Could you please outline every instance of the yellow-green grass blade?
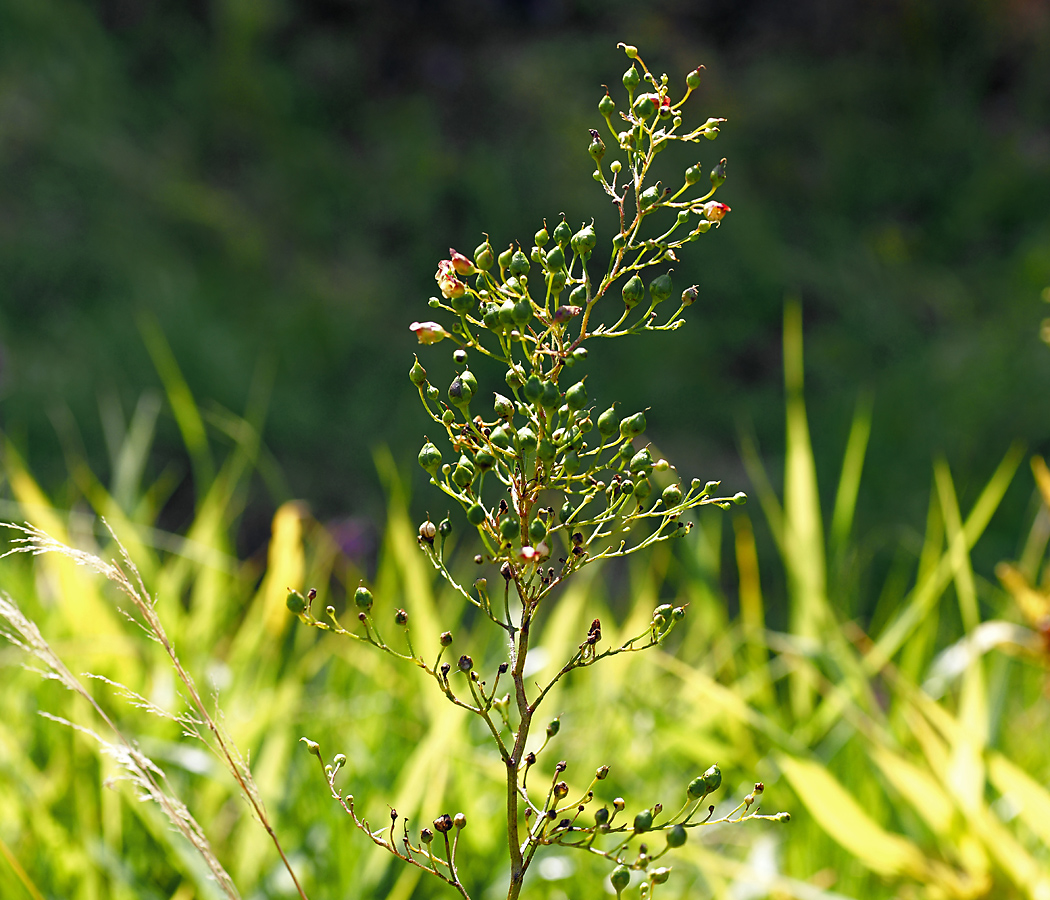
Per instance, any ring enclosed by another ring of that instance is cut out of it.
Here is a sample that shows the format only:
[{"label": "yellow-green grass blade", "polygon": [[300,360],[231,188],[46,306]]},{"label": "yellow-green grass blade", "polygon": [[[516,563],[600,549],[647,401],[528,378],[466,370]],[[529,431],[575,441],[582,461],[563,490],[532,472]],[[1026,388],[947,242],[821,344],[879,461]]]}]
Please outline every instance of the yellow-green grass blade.
[{"label": "yellow-green grass blade", "polygon": [[844,456],[834,505],[830,533],[831,556],[838,561],[846,549],[852,529],[865,457],[871,430],[873,399],[870,394],[864,394],[859,399],[855,410]]}]

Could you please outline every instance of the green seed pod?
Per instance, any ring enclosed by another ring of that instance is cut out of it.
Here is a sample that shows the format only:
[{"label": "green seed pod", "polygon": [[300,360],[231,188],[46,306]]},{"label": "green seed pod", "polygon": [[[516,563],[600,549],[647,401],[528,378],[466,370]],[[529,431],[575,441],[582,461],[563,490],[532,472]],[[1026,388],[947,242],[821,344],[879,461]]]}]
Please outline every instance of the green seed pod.
[{"label": "green seed pod", "polygon": [[635,485],[631,479],[623,479],[620,483],[620,490],[624,495],[629,496],[634,493],[634,489]]},{"label": "green seed pod", "polygon": [[658,614],[653,617],[652,623],[658,633],[662,633],[668,626],[668,620],[663,614]]},{"label": "green seed pod", "polygon": [[732,502],[736,505],[744,505],[747,500],[747,495],[742,492],[738,492],[731,498],[731,502]]},{"label": "green seed pod", "polygon": [[484,507],[479,503],[475,502],[466,509],[466,518],[471,525],[479,526],[486,520],[486,513]]},{"label": "green seed pod", "polygon": [[530,264],[528,259],[524,253],[519,249],[513,253],[510,262],[509,269],[514,276],[527,275],[530,269]]},{"label": "green seed pod", "polygon": [[545,523],[538,518],[534,518],[529,526],[529,536],[533,543],[535,545],[543,541],[547,534],[547,529]]},{"label": "green seed pod", "polygon": [[566,501],[558,512],[559,520],[563,525],[568,521],[574,512],[574,508],[570,501]]},{"label": "green seed pod", "polygon": [[572,306],[576,306],[581,307],[585,305],[587,300],[587,287],[584,285],[579,285],[570,292],[569,297],[569,304]]},{"label": "green seed pod", "polygon": [[595,811],[594,817],[596,825],[603,825],[608,823],[610,816],[608,807],[603,806]]},{"label": "green seed pod", "polygon": [[533,310],[531,301],[527,299],[522,299],[513,304],[512,313],[512,320],[515,325],[522,326],[528,323],[533,314]]},{"label": "green seed pod", "polygon": [[506,269],[510,266],[514,251],[513,245],[511,246],[499,254],[497,260],[501,271]]},{"label": "green seed pod", "polygon": [[564,253],[560,245],[556,244],[547,254],[546,259],[547,268],[553,270],[560,270],[565,268],[565,260]]},{"label": "green seed pod", "polygon": [[557,385],[550,381],[547,381],[543,383],[540,401],[541,406],[548,410],[556,408],[561,402],[561,392],[558,390]]},{"label": "green seed pod", "polygon": [[422,828],[420,834],[420,839],[423,844],[428,845],[433,841],[433,832],[428,828]]},{"label": "green seed pod", "polygon": [[600,163],[606,152],[606,148],[597,131],[592,129],[591,132],[592,140],[588,148],[589,153],[596,163]]},{"label": "green seed pod", "polygon": [[572,235],[571,228],[564,219],[554,229],[553,236],[558,245],[564,250],[565,246],[569,245]]},{"label": "green seed pod", "polygon": [[470,484],[474,477],[474,470],[472,465],[464,465],[462,461],[466,458],[461,456],[461,462],[455,466],[451,476],[453,483],[462,488]]},{"label": "green seed pod", "polygon": [[585,361],[588,357],[588,351],[586,347],[580,346],[573,351],[572,356],[577,362]]},{"label": "green seed pod", "polygon": [[500,535],[504,540],[509,541],[517,537],[520,533],[520,522],[516,516],[507,515],[500,520],[499,527]]},{"label": "green seed pod", "polygon": [[493,248],[487,239],[475,249],[474,256],[474,263],[476,268],[483,271],[487,271],[493,265],[494,259]]},{"label": "green seed pod", "polygon": [[671,869],[668,867],[659,867],[649,872],[649,877],[652,884],[661,884],[667,882]]},{"label": "green seed pod", "polygon": [[650,296],[654,305],[662,302],[670,297],[673,291],[672,281],[669,272],[659,276],[652,281],[649,286]]},{"label": "green seed pod", "polygon": [[426,388],[426,393],[427,399],[431,402],[436,402],[440,396],[440,392],[438,388],[433,385],[428,384]]},{"label": "green seed pod", "polygon": [[476,378],[471,370],[465,369],[460,375],[461,380],[464,386],[470,389],[472,397],[478,392],[478,384]]},{"label": "green seed pod", "polygon": [[682,500],[683,495],[680,484],[672,484],[663,489],[661,496],[661,500],[667,508],[672,508],[678,505]]},{"label": "green seed pod", "polygon": [[643,833],[649,831],[652,826],[653,820],[652,811],[647,809],[640,812],[635,816],[634,823],[634,833]]},{"label": "green seed pod", "polygon": [[641,76],[633,64],[630,68],[626,70],[622,78],[623,85],[628,91],[632,91],[640,84]]},{"label": "green seed pod", "polygon": [[464,314],[470,311],[474,303],[474,296],[468,292],[466,292],[461,295],[450,300],[450,304],[457,313]]},{"label": "green seed pod", "polygon": [[651,454],[648,448],[643,448],[632,457],[629,464],[629,470],[632,472],[640,472],[647,474],[652,471],[653,465]]},{"label": "green seed pod", "polygon": [[644,432],[647,424],[644,413],[640,412],[629,417],[623,418],[619,424],[620,435],[629,440],[635,436]]},{"label": "green seed pod", "polygon": [[710,767],[705,772],[703,776],[707,787],[708,792],[712,792],[716,790],[720,787],[722,780],[722,776],[719,768],[716,763]]},{"label": "green seed pod", "polygon": [[688,167],[685,171],[684,180],[687,185],[692,185],[696,183],[700,180],[702,174],[698,165]]},{"label": "green seed pod", "polygon": [[641,120],[645,120],[657,111],[657,103],[652,94],[643,94],[635,100],[633,109],[635,113]]},{"label": "green seed pod", "polygon": [[672,618],[676,621],[680,621],[684,619],[686,612],[684,607],[678,606],[680,607],[674,607],[672,611]]},{"label": "green seed pod", "polygon": [[534,238],[535,244],[541,248],[545,246],[549,240],[549,235],[545,225],[535,233]]},{"label": "green seed pod", "polygon": [[494,410],[497,416],[508,419],[512,418],[514,414],[514,406],[511,400],[498,392],[494,392]]},{"label": "green seed pod", "polygon": [[579,256],[584,256],[589,255],[596,245],[596,235],[592,225],[585,225],[575,234],[571,237],[571,249]]},{"label": "green seed pod", "polygon": [[589,433],[594,428],[594,424],[590,416],[586,416],[578,421],[578,427],[581,434]]},{"label": "green seed pod", "polygon": [[524,382],[524,374],[520,367],[509,368],[505,374],[505,381],[509,387],[513,390],[521,388]]},{"label": "green seed pod", "polygon": [[517,431],[517,445],[522,452],[528,452],[536,449],[537,445],[537,439],[535,434],[530,427],[524,426]]},{"label": "green seed pod", "polygon": [[468,380],[464,380],[463,375],[457,375],[450,386],[448,392],[448,396],[450,401],[453,405],[464,406],[468,405],[473,396],[473,391]]},{"label": "green seed pod", "polygon": [[581,410],[586,403],[588,398],[586,386],[582,380],[571,386],[566,392],[565,397],[566,404],[573,410]]},{"label": "green seed pod", "polygon": [[608,119],[612,116],[616,109],[616,105],[615,102],[607,92],[599,102],[598,107],[599,112],[604,118]]},{"label": "green seed pod", "polygon": [[521,290],[521,285],[517,277],[511,275],[504,283],[505,292],[508,292],[512,294],[520,294]]},{"label": "green seed pod", "polygon": [[288,592],[286,599],[286,605],[290,612],[296,615],[302,614],[306,608],[306,602],[302,595],[297,591],[292,590]]},{"label": "green seed pod", "polygon": [[451,534],[452,528],[449,518],[447,516],[438,524],[438,531],[442,538],[446,538]]},{"label": "green seed pod", "polygon": [[500,324],[507,327],[514,326],[515,302],[512,298],[506,298],[499,308],[498,315]]},{"label": "green seed pod", "polygon": [[534,245],[531,249],[529,257],[533,264],[542,267],[545,259],[542,249],[538,246]]},{"label": "green seed pod", "polygon": [[451,426],[455,420],[455,413],[450,409],[446,408],[443,412],[441,417],[443,425]]},{"label": "green seed pod", "polygon": [[428,441],[423,446],[417,457],[420,466],[430,474],[435,477],[441,465],[442,456],[437,447],[432,443]]},{"label": "green seed pod", "polygon": [[356,607],[366,612],[371,609],[373,605],[373,596],[367,588],[362,585],[355,590],[354,600]]},{"label": "green seed pod", "polygon": [[635,478],[634,493],[635,498],[640,502],[644,502],[650,495],[653,487],[646,477]]},{"label": "green seed pod", "polygon": [[489,438],[490,442],[495,446],[504,449],[510,448],[510,440],[509,436],[504,428],[498,426],[491,431]]},{"label": "green seed pod", "polygon": [[556,453],[556,449],[553,444],[548,438],[544,437],[539,442],[537,446],[537,457],[544,462],[549,462],[554,459]]},{"label": "green seed pod", "polygon": [[552,271],[547,280],[550,287],[552,297],[556,300],[558,296],[565,286],[567,276],[564,268]]},{"label": "green seed pod", "polygon": [[539,399],[543,392],[543,383],[537,375],[533,372],[529,377],[525,383],[523,391],[524,395],[530,402],[534,403]]},{"label": "green seed pod", "polygon": [[566,475],[574,475],[581,469],[582,461],[575,450],[569,450],[566,454],[563,460],[562,466]]},{"label": "green seed pod", "polygon": [[679,823],[671,828],[666,837],[667,845],[672,848],[677,848],[682,846],[686,843],[688,835],[684,826]]},{"label": "green seed pod", "polygon": [[597,424],[599,432],[603,437],[607,438],[613,435],[617,432],[618,425],[616,418],[615,404],[606,410],[599,416]]},{"label": "green seed pod", "polygon": [[639,204],[642,210],[650,207],[659,200],[662,192],[659,183],[641,192],[639,199]]},{"label": "green seed pod", "polygon": [[629,279],[625,284],[622,290],[623,299],[626,307],[630,309],[639,303],[644,295],[644,286],[640,277],[636,274]]},{"label": "green seed pod", "polygon": [[694,90],[699,88],[701,81],[700,72],[703,67],[698,67],[686,74],[686,83],[688,88]]},{"label": "green seed pod", "polygon": [[558,717],[555,717],[548,725],[546,729],[546,734],[548,738],[557,735],[560,729],[560,721]]},{"label": "green seed pod", "polygon": [[500,326],[499,307],[495,303],[490,303],[485,306],[482,317],[484,326],[491,330],[498,330]]},{"label": "green seed pod", "polygon": [[625,865],[619,865],[613,871],[610,876],[610,880],[612,885],[616,891],[618,897],[630,883],[630,871]]},{"label": "green seed pod", "polygon": [[726,178],[725,168],[727,161],[724,157],[712,170],[710,174],[710,180],[714,188],[718,188],[725,182]]},{"label": "green seed pod", "polygon": [[709,793],[704,776],[700,775],[693,779],[689,784],[687,788],[687,796],[692,800],[698,800],[705,796]]},{"label": "green seed pod", "polygon": [[426,381],[426,372],[416,357],[414,363],[410,369],[409,374],[410,380],[414,385],[419,386],[423,385]]},{"label": "green seed pod", "polygon": [[694,285],[683,291],[681,300],[683,306],[690,306],[695,302],[698,297],[698,287]]}]

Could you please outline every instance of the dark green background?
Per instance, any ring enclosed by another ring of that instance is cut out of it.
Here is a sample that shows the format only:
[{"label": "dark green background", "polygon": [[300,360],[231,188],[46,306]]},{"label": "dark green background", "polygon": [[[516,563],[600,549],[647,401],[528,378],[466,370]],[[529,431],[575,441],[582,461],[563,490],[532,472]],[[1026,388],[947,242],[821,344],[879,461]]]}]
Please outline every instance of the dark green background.
[{"label": "dark green background", "polygon": [[[702,298],[679,333],[598,348],[587,365],[595,401],[650,407],[650,435],[687,476],[722,477],[731,490],[747,487],[736,449],[739,427],[753,427],[775,473],[783,444],[780,330],[785,293],[804,301],[809,422],[829,504],[854,404],[862,389],[875,393],[873,438],[861,496],[861,531],[890,546],[923,520],[933,454],[946,453],[967,505],[1013,438],[1050,450],[1050,352],[1039,342],[1040,292],[1050,281],[1050,8],[1043,2],[636,2],[577,0],[521,2],[192,2],[9,0],[0,5],[0,424],[49,486],[58,485],[65,467],[52,419],[71,409],[89,456],[105,470],[98,398],[118,396],[128,413],[142,391],[160,384],[139,329],[143,316],[159,321],[199,402],[243,411],[253,378],[272,382],[265,436],[290,485],[321,517],[380,516],[383,503],[369,448],[387,442],[408,465],[426,424],[405,374],[415,348],[407,323],[427,316],[436,263],[451,245],[469,254],[485,230],[497,245],[529,238],[542,219],[598,217],[599,238],[609,238],[607,202],[591,179],[586,146],[603,83],[617,86],[625,61],[615,42],[627,39],[676,84],[698,62],[707,68],[692,114],[729,119],[719,140],[702,148],[705,169],[725,155],[730,179],[718,196],[734,209],[722,228],[696,243],[675,274],[677,284],[700,283]],[[987,559],[1013,554],[1029,489],[1025,480],[993,526]],[[271,499],[261,491],[246,522],[245,550],[262,542]],[[169,416],[157,447],[156,467],[185,455]],[[436,378],[453,367],[443,344],[423,360]],[[187,522],[189,486],[172,500],[168,525]]]}]

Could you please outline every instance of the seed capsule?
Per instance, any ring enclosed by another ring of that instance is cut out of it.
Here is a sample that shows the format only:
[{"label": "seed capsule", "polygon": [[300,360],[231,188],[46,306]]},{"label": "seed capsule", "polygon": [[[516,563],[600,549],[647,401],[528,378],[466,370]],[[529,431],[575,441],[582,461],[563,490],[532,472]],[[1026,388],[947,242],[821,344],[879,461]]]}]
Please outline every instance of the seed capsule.
[{"label": "seed capsule", "polygon": [[571,228],[564,219],[554,229],[553,236],[558,245],[564,250],[564,246],[569,245],[572,235]]},{"label": "seed capsule", "polygon": [[528,259],[524,253],[519,249],[512,254],[509,267],[512,274],[516,276],[524,275],[528,273],[530,269],[530,264]]},{"label": "seed capsule", "polygon": [[303,613],[306,608],[306,601],[298,591],[289,591],[286,600],[286,605],[290,612],[296,615]]},{"label": "seed capsule", "polygon": [[497,261],[501,271],[507,269],[510,265],[514,250],[512,245],[498,255]]},{"label": "seed capsule", "polygon": [[671,870],[667,867],[660,867],[652,870],[649,874],[650,880],[652,884],[661,884],[667,881]]},{"label": "seed capsule", "polygon": [[456,829],[459,830],[463,829],[467,823],[466,817],[464,813],[461,812],[456,814],[453,820],[453,823]]},{"label": "seed capsule", "polygon": [[561,393],[553,382],[548,381],[543,383],[540,399],[540,405],[549,410],[555,408],[561,403]]},{"label": "seed capsule", "polygon": [[618,897],[628,885],[630,881],[630,871],[625,865],[619,865],[613,871],[609,877]]},{"label": "seed capsule", "polygon": [[681,502],[683,496],[681,488],[679,484],[671,484],[664,489],[661,495],[661,499],[666,507],[671,508],[677,505]]},{"label": "seed capsule", "polygon": [[634,275],[625,283],[622,289],[622,294],[624,302],[627,308],[631,309],[641,301],[644,295],[644,286],[642,281],[638,275]]},{"label": "seed capsule", "polygon": [[[560,270],[565,268],[565,260],[564,253],[560,245],[556,244],[546,255],[547,268],[554,270]],[[557,228],[555,233],[557,235]]]},{"label": "seed capsule", "polygon": [[690,306],[695,302],[698,297],[698,287],[694,285],[683,291],[681,299],[683,306]]},{"label": "seed capsule", "polygon": [[534,402],[538,401],[543,391],[543,384],[537,375],[534,373],[529,377],[525,383],[523,390],[525,396],[530,402]]},{"label": "seed capsule", "polygon": [[696,183],[700,180],[702,174],[698,164],[687,168],[684,176],[684,180],[687,185],[692,185]]},{"label": "seed capsule", "polygon": [[712,792],[716,790],[720,787],[722,780],[722,776],[718,765],[712,765],[704,774],[704,778],[708,792]]},{"label": "seed capsule", "polygon": [[653,303],[657,304],[662,302],[670,297],[673,291],[672,281],[669,272],[659,276],[652,281],[649,286],[650,295]]},{"label": "seed capsule", "polygon": [[442,455],[436,446],[428,441],[423,446],[417,458],[421,467],[435,477],[441,465]]},{"label": "seed capsule", "polygon": [[652,811],[647,809],[640,812],[635,816],[634,823],[634,833],[643,833],[649,831],[652,826],[653,818]]},{"label": "seed capsule", "polygon": [[616,433],[618,426],[614,404],[600,415],[597,423],[599,432],[603,437],[608,438]]},{"label": "seed capsule", "polygon": [[465,406],[469,403],[473,396],[474,391],[472,390],[468,380],[464,379],[463,375],[457,375],[450,386],[448,392],[449,400],[455,405],[460,405]]},{"label": "seed capsule", "polygon": [[644,477],[640,477],[635,480],[634,487],[634,497],[640,502],[644,502],[650,495],[652,490],[652,486],[648,479]]},{"label": "seed capsule", "polygon": [[518,430],[517,435],[517,444],[520,450],[524,452],[528,452],[536,449],[537,445],[537,439],[535,433],[527,425]]},{"label": "seed capsule", "polygon": [[450,831],[453,825],[453,820],[448,814],[444,814],[433,821],[433,824],[436,831],[440,833],[445,834]]},{"label": "seed capsule", "polygon": [[623,418],[619,424],[619,430],[621,435],[628,440],[639,434],[644,432],[647,424],[644,413],[640,412],[629,417]]},{"label": "seed capsule", "polygon": [[643,210],[653,205],[660,197],[662,192],[659,183],[643,191],[639,197],[639,202],[640,206]]},{"label": "seed capsule", "polygon": [[500,520],[499,529],[501,537],[507,541],[512,540],[520,534],[520,523],[517,517],[508,515]]},{"label": "seed capsule", "polygon": [[547,534],[547,529],[545,523],[538,518],[532,520],[529,526],[529,535],[534,545],[543,541]]},{"label": "seed capsule", "polygon": [[712,170],[710,174],[710,180],[714,188],[720,187],[725,182],[726,178],[725,168],[727,160],[723,158]]},{"label": "seed capsule", "polygon": [[560,719],[557,717],[547,725],[546,732],[547,737],[549,738],[557,735],[560,730]]},{"label": "seed capsule", "polygon": [[592,225],[585,225],[575,234],[571,237],[571,246],[573,251],[579,256],[586,256],[592,252],[596,244],[596,236]]},{"label": "seed capsule", "polygon": [[699,66],[695,69],[686,74],[686,83],[688,88],[695,90],[700,86],[701,80],[700,73],[703,67]]},{"label": "seed capsule", "polygon": [[616,103],[607,92],[599,102],[598,107],[599,112],[604,118],[608,119],[612,116],[616,109]]},{"label": "seed capsule", "polygon": [[355,605],[362,610],[367,611],[372,608],[374,598],[370,591],[362,585],[356,589],[354,599]]},{"label": "seed capsule", "polygon": [[469,655],[463,654],[458,661],[458,668],[465,673],[470,671],[473,667],[473,663],[472,659]]},{"label": "seed capsule", "polygon": [[608,807],[602,807],[595,811],[594,817],[596,825],[601,825],[606,824],[609,820],[610,815]]},{"label": "seed capsule", "polygon": [[486,520],[486,513],[484,507],[479,503],[474,503],[467,508],[466,517],[470,525],[479,526]]},{"label": "seed capsule", "polygon": [[410,369],[409,373],[410,381],[417,386],[420,386],[426,382],[426,371],[419,362],[416,356],[414,363]]},{"label": "seed capsule", "polygon": [[672,848],[677,848],[682,846],[686,843],[688,835],[685,827],[681,824],[677,824],[666,834],[667,845]]},{"label": "seed capsule", "polygon": [[403,609],[398,609],[395,614],[395,623],[400,626],[406,625],[408,621],[408,613]]},{"label": "seed capsule", "polygon": [[633,64],[623,75],[622,80],[624,87],[631,91],[640,84],[641,76]]},{"label": "seed capsule", "polygon": [[428,828],[423,828],[420,833],[420,839],[423,844],[428,845],[432,842],[433,838],[433,832]]},{"label": "seed capsule", "polygon": [[510,439],[506,430],[502,427],[498,426],[492,430],[489,439],[494,446],[504,449],[510,448]]},{"label": "seed capsule", "polygon": [[586,386],[582,380],[572,386],[566,391],[565,400],[570,409],[577,410],[581,409],[587,402],[588,397]]},{"label": "seed capsule", "polygon": [[643,448],[632,457],[629,464],[629,470],[632,472],[642,472],[646,474],[652,471],[653,465],[651,454],[648,448]]}]

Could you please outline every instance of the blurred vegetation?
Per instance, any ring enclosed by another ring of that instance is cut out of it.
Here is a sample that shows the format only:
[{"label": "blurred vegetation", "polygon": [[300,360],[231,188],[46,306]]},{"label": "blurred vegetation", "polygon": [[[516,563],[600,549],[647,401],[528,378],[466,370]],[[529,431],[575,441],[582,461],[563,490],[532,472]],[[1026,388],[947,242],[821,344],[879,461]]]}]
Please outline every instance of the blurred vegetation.
[{"label": "blurred vegetation", "polygon": [[[1050,356],[1038,342],[1039,294],[1050,278],[1050,10],[1037,1],[880,4],[597,2],[400,3],[325,2],[9,0],[0,6],[0,364],[4,514],[112,553],[95,517],[103,514],[130,550],[198,682],[220,686],[227,727],[250,757],[264,796],[311,895],[444,896],[373,853],[339,816],[297,740],[307,725],[326,751],[350,756],[347,773],[379,822],[389,800],[418,823],[455,804],[469,813],[475,883],[483,886],[502,860],[482,743],[440,705],[416,700],[414,674],[294,625],[279,606],[287,584],[327,586],[335,602],[364,573],[390,608],[436,602],[458,635],[472,632],[453,596],[436,590],[415,549],[413,521],[434,498],[411,490],[421,425],[407,371],[411,334],[449,243],[469,253],[485,229],[498,245],[530,235],[542,217],[605,220],[585,148],[602,82],[618,77],[615,41],[629,38],[671,76],[705,63],[704,112],[730,119],[706,163],[728,156],[730,217],[675,273],[703,290],[694,321],[660,345],[592,355],[590,369],[629,405],[655,396],[649,435],[681,471],[750,491],[748,515],[708,517],[677,553],[613,572],[558,605],[543,637],[554,649],[597,614],[628,629],[659,600],[690,602],[690,627],[675,655],[627,661],[604,680],[582,678],[562,695],[564,756],[584,772],[613,754],[609,792],[667,801],[712,760],[723,767],[727,802],[763,777],[768,803],[796,814],[788,830],[743,829],[688,844],[672,882],[681,895],[836,897],[1044,897],[1049,862],[1046,660],[1032,631],[1046,594],[1047,512],[1010,443],[1050,453]],[[59,687],[17,667],[23,655],[0,645],[0,896],[211,898],[199,865],[150,806],[101,786],[115,772],[86,738],[36,715],[43,710],[93,724]],[[73,671],[113,676],[162,705],[178,703],[174,683],[154,649],[116,613],[107,587],[58,558],[0,562],[0,585],[34,618]],[[270,847],[214,761],[97,683],[91,688],[181,790],[246,896],[287,896]],[[603,873],[580,859],[549,867],[535,897],[578,896]],[[790,311],[782,344],[784,295],[800,297],[805,316]],[[378,554],[368,543],[378,530],[350,515],[386,521]],[[801,337],[804,322],[807,378],[802,406]],[[781,374],[788,364],[787,430]]]},{"label": "blurred vegetation", "polygon": [[[530,236],[542,217],[604,220],[606,201],[590,180],[586,142],[601,84],[618,76],[615,42],[629,36],[675,77],[701,61],[708,68],[697,105],[730,121],[704,163],[728,156],[730,225],[699,244],[674,277],[702,287],[702,321],[674,335],[654,367],[645,347],[608,350],[590,363],[627,403],[662,396],[649,417],[654,438],[688,472],[747,487],[736,451],[739,431],[753,428],[766,458],[779,458],[779,318],[785,292],[801,296],[806,312],[814,451],[821,480],[832,477],[859,389],[874,395],[874,422],[863,515],[869,528],[921,527],[929,458],[943,451],[970,499],[1009,436],[1045,453],[1049,448],[1050,361],[1038,346],[1039,292],[1050,280],[1050,16],[1045,3],[911,0],[897,4],[590,2],[403,3],[394,17],[384,4],[332,0],[153,4],[131,0],[9,0],[0,10],[0,314],[2,426],[47,485],[60,483],[72,429],[53,425],[68,408],[97,469],[144,386],[158,382],[142,323],[157,322],[204,408],[242,409],[253,385],[262,392],[266,441],[290,481],[289,496],[306,498],[321,519],[360,512],[381,519],[384,501],[370,461],[372,447],[386,442],[407,460],[420,430],[404,363],[413,340],[405,328],[434,289],[433,270],[450,243],[469,253],[485,229],[498,245]],[[164,415],[158,431],[156,467],[185,458],[175,425]],[[241,540],[257,548],[273,507],[260,498]],[[191,519],[188,484],[165,512],[167,524],[182,527]],[[996,556],[1013,552],[1014,531],[993,522]]]},{"label": "blurred vegetation", "polygon": [[[763,586],[770,564],[756,553],[753,520],[745,511],[704,511],[693,534],[601,577],[589,574],[568,587],[542,618],[534,650],[536,667],[557,666],[599,615],[609,641],[642,630],[659,602],[689,604],[678,646],[624,657],[565,679],[550,700],[562,722],[554,755],[536,765],[544,778],[561,755],[572,790],[582,789],[597,765],[613,766],[599,799],[677,805],[690,779],[716,760],[725,778],[715,801],[727,812],[762,778],[767,806],[791,810],[792,823],[704,830],[674,855],[675,872],[663,893],[724,898],[1042,898],[1050,888],[1050,758],[1047,754],[1050,472],[1038,459],[1033,465],[1043,497],[1017,564],[1000,567],[1004,591],[970,560],[1022,459],[1016,447],[1007,452],[971,507],[960,505],[948,464],[938,461],[920,550],[903,548],[894,571],[880,583],[853,538],[856,504],[870,421],[863,405],[856,414],[830,521],[821,516],[801,383],[802,339],[798,306],[788,306],[784,329],[788,448],[783,498],[762,486],[762,507],[789,573],[790,623],[772,630]],[[344,751],[349,762],[338,778],[375,825],[394,807],[417,828],[445,810],[467,813],[459,871],[477,897],[505,885],[500,762],[484,732],[431,690],[420,673],[358,644],[302,626],[284,607],[286,586],[316,586],[343,616],[346,586],[355,587],[361,574],[301,504],[283,504],[275,514],[267,558],[238,562],[231,547],[258,452],[258,432],[245,419],[230,419],[225,435],[202,429],[203,442],[187,447],[200,473],[217,437],[238,437],[211,474],[200,474],[196,518],[184,538],[156,528],[158,485],[140,479],[158,411],[154,404],[127,428],[109,486],[96,479],[81,458],[69,473],[88,504],[68,515],[54,508],[11,447],[3,471],[19,513],[57,538],[111,556],[117,549],[98,524],[102,515],[136,561],[183,662],[203,689],[214,690],[225,728],[247,757],[283,845],[310,896],[446,897],[450,889],[401,866],[355,831],[329,795],[316,763],[297,741],[303,732],[320,741],[326,759]],[[0,695],[0,895],[6,898],[210,898],[218,895],[198,860],[149,803],[141,802],[91,738],[37,714],[61,715],[89,729],[102,727],[81,699],[16,664],[26,657],[6,642],[0,648],[6,688]],[[161,649],[119,614],[112,586],[59,554],[0,561],[1,582],[76,675],[89,671],[116,681],[175,713],[186,701]],[[268,841],[221,765],[173,723],[144,712],[112,685],[82,678],[95,699],[159,766],[193,812],[245,897],[287,897],[295,894]],[[491,670],[501,650],[421,555],[402,480],[388,452],[375,457],[389,497],[387,525],[374,582],[378,621],[403,606],[416,623],[437,622],[421,653],[436,653],[439,629],[451,628],[482,670]],[[548,853],[526,895],[554,900],[594,893],[610,866],[560,848]],[[849,620],[849,608],[865,588],[879,590],[881,621],[869,635]],[[169,396],[173,414],[185,421],[196,414],[174,390]],[[721,590],[728,574],[740,585],[733,598]]]}]

